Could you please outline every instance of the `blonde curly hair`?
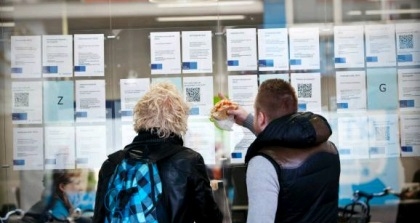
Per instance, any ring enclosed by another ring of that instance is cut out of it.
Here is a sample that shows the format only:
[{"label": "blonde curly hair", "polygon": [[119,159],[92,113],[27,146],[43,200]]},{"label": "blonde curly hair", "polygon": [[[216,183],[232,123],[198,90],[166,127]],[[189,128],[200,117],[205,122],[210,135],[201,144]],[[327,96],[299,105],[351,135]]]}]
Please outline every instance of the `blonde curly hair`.
[{"label": "blonde curly hair", "polygon": [[134,129],[137,133],[142,130],[150,131],[157,134],[160,138],[167,138],[175,134],[181,137],[184,136],[187,130],[187,123],[189,112],[189,105],[184,100],[182,96],[174,84],[167,82],[158,82],[160,83],[153,84],[143,97],[138,101],[133,110],[134,124]]}]

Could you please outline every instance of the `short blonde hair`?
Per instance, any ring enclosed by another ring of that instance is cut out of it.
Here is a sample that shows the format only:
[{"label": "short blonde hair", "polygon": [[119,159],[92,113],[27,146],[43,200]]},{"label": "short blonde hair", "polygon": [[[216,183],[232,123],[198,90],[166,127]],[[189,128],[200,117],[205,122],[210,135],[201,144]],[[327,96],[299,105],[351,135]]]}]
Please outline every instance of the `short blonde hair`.
[{"label": "short blonde hair", "polygon": [[160,83],[153,84],[145,94],[137,103],[134,108],[134,130],[137,132],[144,130],[157,133],[160,138],[167,138],[173,135],[184,136],[187,130],[187,123],[189,112],[189,107],[174,84],[167,82],[158,82]]}]

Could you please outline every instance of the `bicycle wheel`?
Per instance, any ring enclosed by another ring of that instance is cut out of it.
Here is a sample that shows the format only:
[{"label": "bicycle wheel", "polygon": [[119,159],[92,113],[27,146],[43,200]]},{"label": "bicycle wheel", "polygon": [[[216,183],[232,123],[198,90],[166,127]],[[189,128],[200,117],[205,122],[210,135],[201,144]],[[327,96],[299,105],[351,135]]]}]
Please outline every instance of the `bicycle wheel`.
[{"label": "bicycle wheel", "polygon": [[354,202],[347,205],[343,208],[339,207],[338,218],[338,223],[368,223],[369,221],[369,214],[367,210],[366,206],[364,203],[357,201],[359,202]]}]

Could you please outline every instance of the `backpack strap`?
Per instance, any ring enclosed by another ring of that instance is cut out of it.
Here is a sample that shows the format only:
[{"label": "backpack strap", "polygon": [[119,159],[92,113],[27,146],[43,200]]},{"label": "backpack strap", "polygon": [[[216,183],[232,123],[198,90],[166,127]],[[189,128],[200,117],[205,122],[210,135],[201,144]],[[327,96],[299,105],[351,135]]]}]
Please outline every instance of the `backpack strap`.
[{"label": "backpack strap", "polygon": [[159,149],[159,151],[150,155],[149,157],[145,157],[141,150],[136,150],[134,155],[141,159],[144,158],[150,159],[150,160],[155,162],[163,159],[173,155],[178,152],[187,148],[180,145],[166,143],[157,145],[150,145],[139,143],[133,143],[128,145],[123,149],[117,151],[109,155],[107,161],[103,167],[103,172],[107,177],[113,174],[116,168],[132,149],[137,148],[140,146],[145,146],[145,145],[153,147],[158,146],[160,147],[151,149]]},{"label": "backpack strap", "polygon": [[107,165],[103,165],[103,173],[111,175],[112,173],[113,175],[114,170],[119,163],[123,160],[125,156],[125,152],[123,150],[119,150],[115,152],[109,155],[108,154],[108,159],[106,163],[105,164]]},{"label": "backpack strap", "polygon": [[108,156],[109,162],[110,160],[113,164],[117,164],[117,165],[124,159],[125,155],[125,151],[123,150],[119,150],[109,155]]},{"label": "backpack strap", "polygon": [[102,171],[103,176],[106,180],[105,181],[106,185],[107,183],[108,185],[109,179],[114,172],[119,163],[123,160],[125,156],[125,152],[123,150],[119,150],[115,152],[109,155],[108,154],[108,158],[104,163],[101,168],[101,173]]}]

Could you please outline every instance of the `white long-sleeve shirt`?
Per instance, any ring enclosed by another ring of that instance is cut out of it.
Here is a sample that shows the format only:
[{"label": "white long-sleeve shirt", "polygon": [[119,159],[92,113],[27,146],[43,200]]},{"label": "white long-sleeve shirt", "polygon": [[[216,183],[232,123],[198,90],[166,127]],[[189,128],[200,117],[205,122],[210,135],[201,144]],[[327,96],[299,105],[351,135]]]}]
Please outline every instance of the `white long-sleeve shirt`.
[{"label": "white long-sleeve shirt", "polygon": [[[272,163],[262,156],[255,156],[249,161],[246,174],[246,178],[248,201],[248,208],[247,223],[274,223],[277,209],[278,196],[280,189],[277,173]],[[243,127],[248,128],[252,132],[254,132],[253,125],[253,115],[249,114],[244,122]]]}]

